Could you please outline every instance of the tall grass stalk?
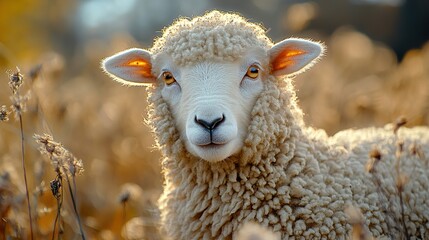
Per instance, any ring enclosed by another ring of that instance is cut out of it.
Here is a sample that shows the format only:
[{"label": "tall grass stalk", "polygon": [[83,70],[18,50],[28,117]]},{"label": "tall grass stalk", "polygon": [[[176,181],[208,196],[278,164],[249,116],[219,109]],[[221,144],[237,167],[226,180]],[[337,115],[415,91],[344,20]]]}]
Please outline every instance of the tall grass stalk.
[{"label": "tall grass stalk", "polygon": [[84,233],[83,228],[78,210],[77,209],[77,204],[75,194],[76,185],[74,176],[72,176],[73,183],[74,187],[74,190],[71,186],[69,177],[66,173],[67,183],[72,201],[73,208],[79,225],[80,234],[81,234],[83,240],[87,239],[86,238]]},{"label": "tall grass stalk", "polygon": [[63,200],[63,194],[62,179],[61,175],[58,175],[57,178],[50,183],[52,192],[57,201],[57,212],[54,223],[52,236],[52,240],[56,239],[55,238],[55,234],[57,225],[59,225],[58,236],[59,240],[59,236],[62,232],[61,213],[62,206]]},{"label": "tall grass stalk", "polygon": [[396,120],[393,131],[395,135],[396,143],[396,162],[395,166],[396,174],[396,186],[399,197],[400,205],[401,221],[404,237],[404,238],[408,240],[410,238],[407,227],[406,228],[405,217],[404,203],[403,196],[403,192],[404,186],[406,183],[405,177],[401,171],[400,167],[401,165],[402,153],[403,155],[404,142],[400,140],[398,134],[398,130],[407,123],[407,120],[403,117],[401,117]]},{"label": "tall grass stalk", "polygon": [[[50,159],[55,171],[58,174],[55,180],[51,181],[51,188],[53,195],[57,198],[58,208],[57,214],[57,218],[61,218],[62,194],[60,196],[58,191],[61,187],[61,194],[63,190],[62,186],[63,182],[62,180],[65,179],[69,190],[74,210],[79,226],[80,233],[83,240],[87,239],[83,230],[82,223],[77,208],[75,175],[83,172],[83,165],[82,160],[77,159],[73,154],[63,147],[61,143],[54,141],[51,135],[46,134],[42,135],[35,134],[34,137],[36,141],[40,144],[39,150],[43,155],[47,155]],[[61,197],[61,202],[58,198]],[[70,180],[74,182],[72,184]],[[54,224],[56,225],[56,221]]]},{"label": "tall grass stalk", "polygon": [[22,113],[26,110],[25,103],[29,98],[29,93],[25,96],[21,96],[19,93],[20,87],[22,86],[24,77],[21,73],[19,68],[17,66],[15,71],[9,70],[6,72],[9,76],[9,81],[8,85],[12,91],[12,97],[11,95],[12,104],[11,108],[15,114],[15,118],[19,121],[20,127],[21,149],[21,159],[23,171],[25,188],[29,219],[30,233],[30,239],[32,240],[34,239],[33,224],[33,220],[31,210],[31,206],[29,193],[28,186],[27,175],[25,163],[25,142],[24,134]]},{"label": "tall grass stalk", "polygon": [[25,186],[27,203],[29,219],[30,233],[30,237],[32,240],[34,239],[32,223],[33,223],[32,218],[31,210],[30,199],[29,195],[27,177],[25,163],[25,154],[24,137],[23,122],[21,113],[19,113],[20,130],[21,134],[21,157],[23,170],[24,178],[24,182]]}]

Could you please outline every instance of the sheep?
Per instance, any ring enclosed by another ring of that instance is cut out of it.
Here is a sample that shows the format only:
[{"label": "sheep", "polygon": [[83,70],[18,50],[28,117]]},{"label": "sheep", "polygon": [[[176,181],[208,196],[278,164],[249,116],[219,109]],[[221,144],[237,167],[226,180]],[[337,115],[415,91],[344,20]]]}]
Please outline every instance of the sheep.
[{"label": "sheep", "polygon": [[[292,77],[308,69],[324,54],[325,48],[322,43],[296,38],[286,39],[275,44],[268,38],[260,25],[251,23],[238,14],[212,11],[192,19],[179,19],[164,30],[162,36],[154,41],[153,47],[148,50],[133,48],[116,54],[103,60],[102,67],[107,74],[120,83],[133,86],[147,86],[149,103],[147,120],[154,132],[157,146],[162,152],[162,172],[164,176],[164,191],[159,201],[163,230],[170,239],[233,239],[241,226],[248,222],[255,222],[280,235],[282,239],[345,239],[352,233],[352,227],[345,209],[351,206],[362,212],[362,226],[375,238],[398,238],[402,233],[420,239],[429,237],[429,173],[428,166],[429,146],[429,129],[425,127],[415,128],[373,128],[342,131],[331,137],[321,130],[311,128],[304,123],[303,114],[297,103]],[[368,169],[368,163],[372,158],[373,163]],[[405,183],[405,174],[409,179]]]}]

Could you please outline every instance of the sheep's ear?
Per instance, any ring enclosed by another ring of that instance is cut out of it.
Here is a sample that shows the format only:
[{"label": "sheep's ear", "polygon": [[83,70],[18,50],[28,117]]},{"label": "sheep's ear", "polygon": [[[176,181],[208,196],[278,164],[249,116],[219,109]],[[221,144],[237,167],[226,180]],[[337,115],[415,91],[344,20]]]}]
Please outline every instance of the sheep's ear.
[{"label": "sheep's ear", "polygon": [[288,75],[293,74],[298,74],[302,72],[311,67],[318,58],[323,54],[324,50],[324,46],[319,43],[314,42],[307,40],[299,39],[295,39],[291,38],[282,41],[276,44],[269,50],[269,54],[271,67],[271,73],[276,76]]},{"label": "sheep's ear", "polygon": [[107,74],[117,81],[127,85],[138,86],[150,84],[154,83],[156,78],[152,74],[151,53],[145,50],[141,49],[133,48],[118,53],[103,60],[102,63],[102,67]]}]

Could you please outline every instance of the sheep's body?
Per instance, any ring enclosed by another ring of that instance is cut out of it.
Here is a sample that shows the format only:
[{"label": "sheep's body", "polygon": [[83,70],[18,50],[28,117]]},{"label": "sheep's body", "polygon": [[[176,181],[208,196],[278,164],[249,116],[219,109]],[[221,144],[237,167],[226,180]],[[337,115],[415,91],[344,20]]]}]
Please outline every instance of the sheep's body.
[{"label": "sheep's body", "polygon": [[[346,206],[351,205],[361,209],[367,227],[374,237],[394,237],[402,231],[400,205],[395,183],[395,148],[397,140],[392,131],[382,129],[350,130],[329,138],[323,131],[316,131],[305,126],[301,111],[297,105],[295,93],[290,79],[281,79],[267,73],[263,79],[263,88],[250,113],[250,121],[241,150],[222,161],[210,162],[195,156],[188,151],[172,111],[173,106],[166,101],[159,83],[149,89],[149,121],[156,135],[157,143],[163,154],[162,166],[165,179],[164,193],[160,200],[162,224],[168,236],[174,239],[231,239],[236,231],[246,222],[250,221],[259,223],[281,234],[282,239],[344,239],[350,234],[351,226],[348,221],[345,211]],[[125,65],[133,69],[138,65],[143,76],[160,75],[158,56],[169,55],[177,66],[186,66],[206,61],[221,62],[234,62],[250,48],[254,46],[267,50],[273,45],[258,25],[248,23],[237,15],[213,12],[191,21],[182,19],[165,30],[163,36],[156,41],[150,53],[145,52],[130,61],[126,58],[127,52],[105,61],[105,70],[115,76],[129,76],[115,71]],[[426,127],[414,130],[400,129],[398,136],[405,141],[400,170],[411,177],[403,189],[405,224],[410,235],[419,238],[429,238],[429,180],[428,159],[423,156],[429,156],[429,131]],[[378,148],[382,156],[373,175],[364,170],[373,147]],[[408,153],[408,146],[415,143],[422,154],[418,157]],[[292,49],[292,55],[304,52]],[[382,184],[378,187],[374,183],[378,178]],[[137,78],[140,82],[145,82],[148,78]],[[282,66],[295,63],[284,61]],[[385,202],[384,192],[389,199]],[[260,63],[267,67],[267,63]]]},{"label": "sheep's body", "polygon": [[[165,188],[160,203],[164,227],[172,239],[230,239],[243,223],[250,221],[259,223],[281,233],[282,239],[294,238],[299,239],[345,239],[350,233],[351,228],[344,210],[349,204],[358,208],[363,212],[367,226],[374,237],[389,237],[396,240],[401,230],[399,198],[395,186],[395,156],[396,140],[392,130],[379,129],[351,130],[341,132],[329,139],[324,132],[310,129],[302,130],[300,123],[300,114],[292,114],[289,109],[294,107],[292,86],[280,86],[283,82],[270,82],[259,99],[253,111],[252,122],[249,128],[249,135],[242,153],[225,161],[215,164],[200,160],[188,154],[174,130],[173,122],[166,121],[162,124],[153,124],[165,157],[162,164],[165,177]],[[425,156],[429,156],[429,130],[425,128],[401,129],[398,134],[405,144],[401,168],[404,174],[409,174],[410,178],[404,189],[405,209],[405,221],[410,235],[420,239],[427,238],[429,233],[429,180],[428,159],[410,155],[408,147],[415,142]],[[366,172],[365,166],[369,159],[369,154],[374,147],[380,150],[382,156],[379,164],[376,168],[382,182],[382,187],[388,191],[391,203],[387,204],[379,194],[371,174]],[[168,115],[168,110],[156,91],[151,98],[154,121]],[[276,126],[278,119],[286,121]]]}]

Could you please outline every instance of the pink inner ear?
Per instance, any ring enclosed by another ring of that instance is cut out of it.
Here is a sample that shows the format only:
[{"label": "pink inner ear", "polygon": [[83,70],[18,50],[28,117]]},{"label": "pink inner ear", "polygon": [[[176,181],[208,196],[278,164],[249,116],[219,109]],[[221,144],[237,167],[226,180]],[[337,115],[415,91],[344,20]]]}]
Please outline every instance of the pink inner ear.
[{"label": "pink inner ear", "polygon": [[152,67],[150,63],[143,59],[138,59],[136,60],[134,59],[122,65],[126,67],[131,67],[135,68],[135,72],[142,75],[143,77],[147,78],[151,78],[152,76],[151,69]]},{"label": "pink inner ear", "polygon": [[294,64],[295,63],[295,59],[296,57],[307,53],[306,51],[298,49],[286,49],[276,56],[272,62],[272,71],[275,71],[286,68]]}]

